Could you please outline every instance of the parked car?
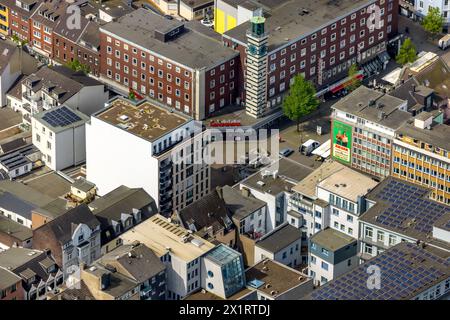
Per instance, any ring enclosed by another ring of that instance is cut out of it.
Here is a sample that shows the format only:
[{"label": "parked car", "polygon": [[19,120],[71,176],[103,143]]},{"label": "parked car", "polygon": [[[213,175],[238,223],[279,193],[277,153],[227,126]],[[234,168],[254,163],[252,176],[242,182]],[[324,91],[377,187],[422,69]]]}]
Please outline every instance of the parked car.
[{"label": "parked car", "polygon": [[6,36],[5,36],[2,34],[0,34],[0,39],[2,40],[6,40]]},{"label": "parked car", "polygon": [[174,19],[173,16],[169,15],[164,15],[165,18],[169,20],[173,20]]},{"label": "parked car", "polygon": [[279,155],[283,157],[287,157],[291,155],[294,151],[294,150],[290,148],[286,148],[281,150],[280,149]]},{"label": "parked car", "polygon": [[320,146],[320,143],[317,141],[311,139],[307,141],[299,147],[299,152],[304,155],[308,156],[311,155],[312,151],[313,151]]}]

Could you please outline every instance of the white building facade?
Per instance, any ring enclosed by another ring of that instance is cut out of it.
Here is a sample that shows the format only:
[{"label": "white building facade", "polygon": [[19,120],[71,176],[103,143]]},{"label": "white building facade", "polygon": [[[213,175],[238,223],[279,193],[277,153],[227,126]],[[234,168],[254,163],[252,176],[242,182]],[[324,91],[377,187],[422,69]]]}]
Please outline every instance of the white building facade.
[{"label": "white building facade", "polygon": [[[82,113],[63,106],[47,111],[39,113],[32,117],[32,140],[34,145],[39,149],[42,154],[42,159],[49,168],[53,170],[61,170],[84,163],[86,159],[86,138],[85,125],[89,118]],[[72,118],[74,122],[70,123],[71,119],[64,123],[62,119],[56,120],[59,122],[53,122],[51,116],[60,117],[60,113],[69,114],[78,118]],[[61,112],[59,110],[66,110]]]},{"label": "white building facade", "polygon": [[[165,214],[172,213],[173,209],[180,209],[207,194],[210,188],[210,170],[209,165],[199,160],[202,149],[202,139],[197,136],[195,139],[188,138],[195,132],[195,121],[189,118],[180,125],[172,129],[163,126],[159,127],[163,133],[149,139],[129,131],[119,124],[115,125],[106,121],[99,116],[102,112],[92,117],[90,123],[86,126],[87,162],[87,179],[97,185],[99,195],[103,195],[122,185],[126,185],[132,188],[143,188],[148,194],[154,198],[161,212]],[[148,130],[152,129],[145,123],[138,123],[140,119],[136,119],[135,127],[139,126]]]}]

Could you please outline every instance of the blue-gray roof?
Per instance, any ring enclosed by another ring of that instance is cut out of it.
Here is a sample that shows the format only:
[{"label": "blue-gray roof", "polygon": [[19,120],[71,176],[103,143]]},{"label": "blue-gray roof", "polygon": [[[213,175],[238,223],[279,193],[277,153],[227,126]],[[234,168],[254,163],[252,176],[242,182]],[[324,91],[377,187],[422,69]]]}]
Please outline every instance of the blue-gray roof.
[{"label": "blue-gray roof", "polygon": [[13,212],[31,221],[31,211],[38,207],[8,192],[0,192],[0,207],[5,210]]},{"label": "blue-gray roof", "polygon": [[[428,247],[424,248],[415,244],[403,242],[387,250],[380,255],[335,279],[314,291],[305,298],[309,300],[406,300],[414,298],[427,289],[445,280],[450,278],[450,263],[448,259],[448,253],[435,249],[433,250]],[[376,266],[380,268],[380,289],[369,289],[367,283],[371,273],[367,271],[369,266]]]},{"label": "blue-gray roof", "polygon": [[431,190],[393,177],[388,177],[368,194],[367,198],[377,203],[361,216],[360,220],[412,238],[422,240],[426,242],[431,241],[426,237],[432,234],[433,228],[435,224],[446,216],[450,218],[450,206],[436,202],[427,197]]}]

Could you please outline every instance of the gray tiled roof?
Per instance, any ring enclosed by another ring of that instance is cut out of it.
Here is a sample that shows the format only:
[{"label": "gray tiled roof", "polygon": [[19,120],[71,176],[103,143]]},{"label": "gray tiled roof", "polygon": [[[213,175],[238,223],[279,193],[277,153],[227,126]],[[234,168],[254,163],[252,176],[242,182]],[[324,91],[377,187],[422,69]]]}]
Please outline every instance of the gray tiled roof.
[{"label": "gray tiled roof", "polygon": [[[148,10],[141,8],[101,27],[101,29],[109,32],[121,38],[129,41],[188,67],[198,69],[212,67],[239,54],[231,49],[226,47],[219,41],[204,34],[201,27],[195,28],[189,28],[187,23],[184,32],[172,40],[165,42],[156,39],[154,35],[156,30],[166,31],[177,27],[183,23],[176,20],[169,20]],[[205,34],[209,33],[209,29],[204,26]]]}]

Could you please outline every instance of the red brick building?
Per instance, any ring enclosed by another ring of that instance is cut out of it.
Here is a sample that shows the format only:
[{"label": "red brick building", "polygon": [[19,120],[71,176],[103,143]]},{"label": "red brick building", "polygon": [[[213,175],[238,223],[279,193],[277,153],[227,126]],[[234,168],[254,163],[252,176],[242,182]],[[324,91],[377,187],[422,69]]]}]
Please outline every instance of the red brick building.
[{"label": "red brick building", "polygon": [[33,49],[40,54],[51,59],[53,58],[54,31],[58,24],[65,24],[66,11],[69,4],[62,1],[50,1],[41,3],[31,16],[30,19],[30,43]]},{"label": "red brick building", "polygon": [[21,278],[12,272],[4,268],[0,267],[0,301],[5,300],[24,300],[24,291],[22,285],[22,278]]},{"label": "red brick building", "polygon": [[77,60],[82,64],[89,67],[90,72],[97,77],[100,75],[100,46],[99,27],[96,22],[81,18],[81,29],[68,30],[66,25],[63,23],[58,24],[55,29],[53,36],[54,41],[53,46],[53,59],[61,64],[65,64],[72,61]]},{"label": "red brick building", "polygon": [[[266,15],[266,30],[268,34],[267,63],[267,99],[269,108],[280,103],[284,92],[289,88],[291,79],[300,72],[306,79],[314,82],[319,90],[326,88],[337,81],[346,77],[350,66],[354,63],[361,65],[375,58],[386,49],[388,39],[397,33],[398,23],[398,0],[341,0],[337,1],[321,0],[299,0],[286,3],[282,1],[275,3]],[[245,74],[247,58],[247,30],[251,28],[248,21],[227,32],[223,36],[225,45],[240,51],[240,70],[239,77],[241,100],[245,102]]]},{"label": "red brick building", "polygon": [[2,0],[2,4],[9,8],[9,14],[8,18],[9,22],[9,34],[12,36],[17,36],[19,39],[28,41],[28,43],[31,39],[30,17],[36,10],[40,4],[45,1],[33,0],[24,1],[16,0]]},{"label": "red brick building", "polygon": [[185,113],[197,119],[204,119],[221,108],[235,102],[237,95],[238,52],[223,46],[220,36],[197,22],[182,22],[166,19],[144,9],[139,9],[115,21],[101,27],[101,67],[102,79],[121,89],[126,92],[130,89],[143,96],[148,96]]}]

